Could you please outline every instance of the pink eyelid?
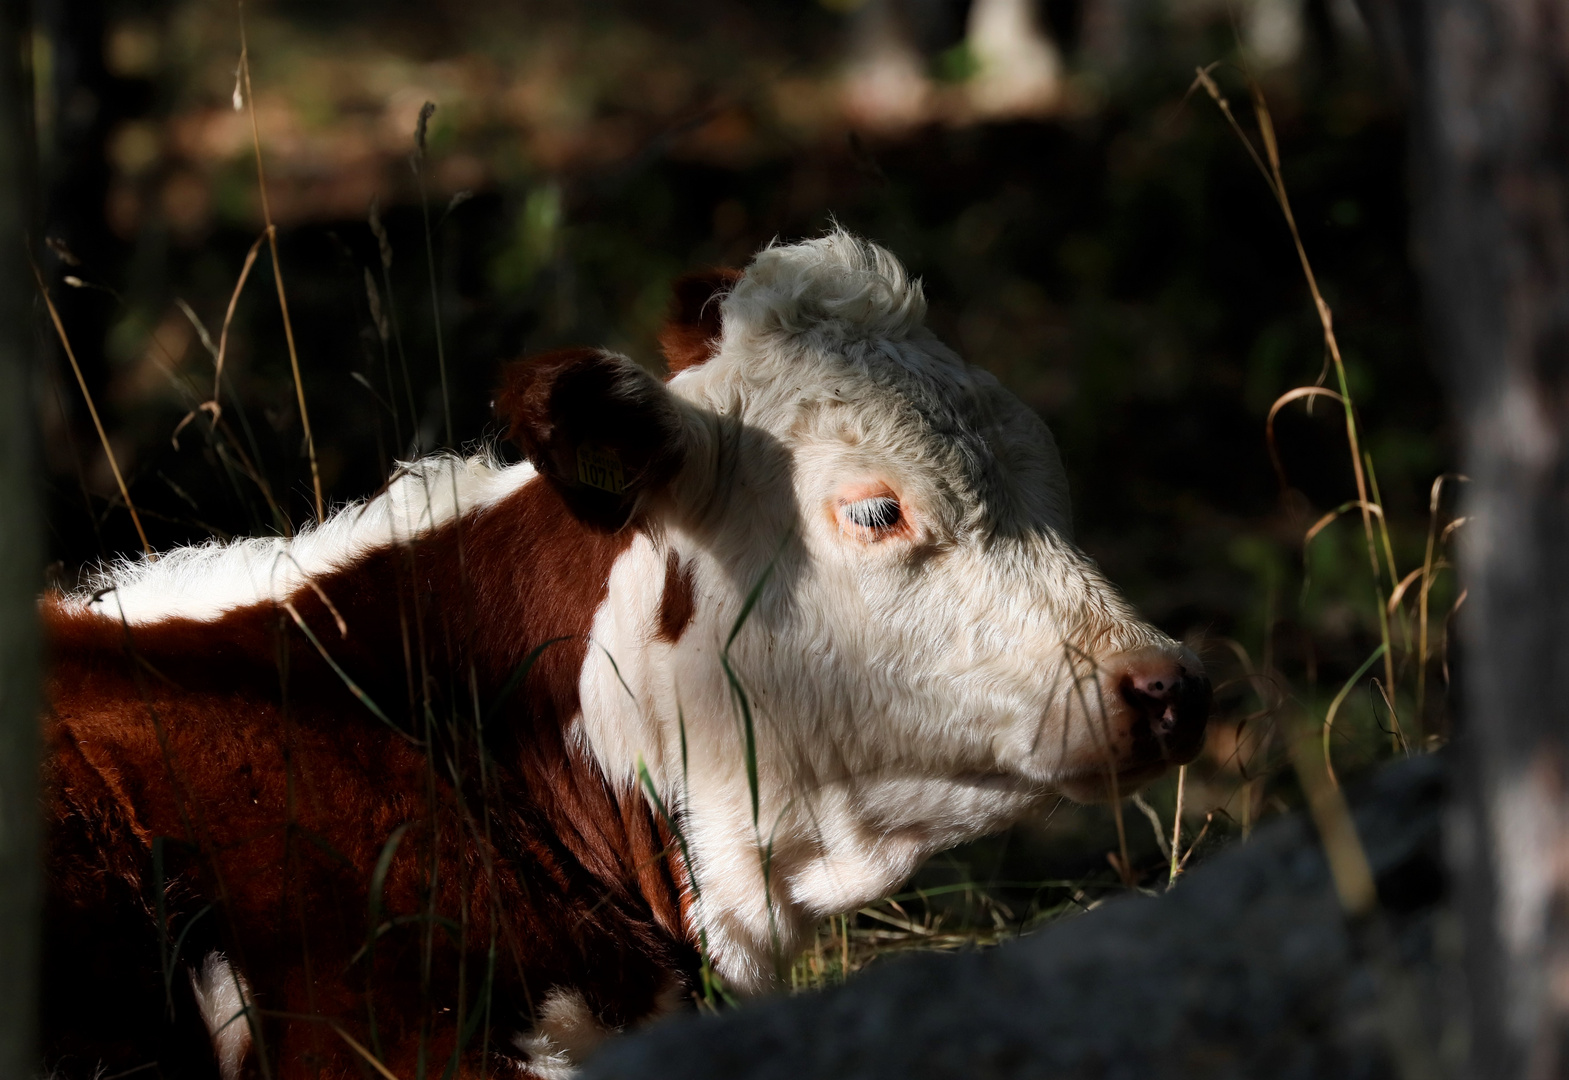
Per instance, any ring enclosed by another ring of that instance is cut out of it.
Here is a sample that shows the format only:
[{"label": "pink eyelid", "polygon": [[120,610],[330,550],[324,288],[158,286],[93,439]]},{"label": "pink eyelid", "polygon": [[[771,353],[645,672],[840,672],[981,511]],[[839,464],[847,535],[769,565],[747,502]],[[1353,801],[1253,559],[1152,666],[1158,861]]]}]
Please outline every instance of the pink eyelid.
[{"label": "pink eyelid", "polygon": [[835,501],[839,506],[875,498],[890,498],[902,504],[899,494],[885,483],[878,481],[872,481],[849,485],[839,491]]}]

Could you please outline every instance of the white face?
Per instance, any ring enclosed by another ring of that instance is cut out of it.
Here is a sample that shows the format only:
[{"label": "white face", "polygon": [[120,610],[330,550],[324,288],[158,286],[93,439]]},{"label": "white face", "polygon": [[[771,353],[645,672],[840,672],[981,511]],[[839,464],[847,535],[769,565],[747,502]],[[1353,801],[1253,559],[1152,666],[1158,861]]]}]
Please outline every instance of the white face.
[{"label": "white face", "polygon": [[[836,233],[820,241],[764,251],[723,303],[724,335],[714,358],[671,379],[690,433],[686,462],[665,511],[666,542],[693,570],[696,616],[669,656],[664,688],[680,705],[630,738],[663,745],[656,767],[698,834],[703,887],[719,894],[737,877],[755,891],[755,844],[737,707],[719,659],[748,595],[768,577],[727,656],[753,707],[760,807],[757,837],[771,842],[777,903],[804,919],[864,903],[896,885],[922,858],[945,846],[1006,825],[1057,791],[1085,800],[1124,794],[1198,751],[1209,690],[1196,657],[1144,622],[1072,542],[1066,480],[1047,426],[983,371],[966,365],[919,324],[924,304],[891,257]],[[633,752],[623,728],[613,736],[589,722],[590,741],[613,758]],[[674,777],[671,726],[688,729],[686,776]]]},{"label": "white face", "polygon": [[722,487],[690,528],[710,572],[700,577],[698,612],[727,636],[738,602],[772,565],[770,580],[733,650],[751,692],[768,707],[785,760],[810,763],[814,771],[984,777],[1030,790],[1069,790],[1082,798],[1109,795],[1112,774],[1125,774],[1125,792],[1197,746],[1161,746],[1127,731],[1121,689],[1112,678],[1121,658],[1153,652],[1177,655],[1197,677],[1197,661],[1141,619],[1073,543],[1066,479],[1051,434],[1041,420],[981,369],[968,366],[918,324],[898,336],[748,333],[749,275],[726,302],[726,334],[716,358],[675,378],[670,388],[716,420],[718,459],[698,462]]}]

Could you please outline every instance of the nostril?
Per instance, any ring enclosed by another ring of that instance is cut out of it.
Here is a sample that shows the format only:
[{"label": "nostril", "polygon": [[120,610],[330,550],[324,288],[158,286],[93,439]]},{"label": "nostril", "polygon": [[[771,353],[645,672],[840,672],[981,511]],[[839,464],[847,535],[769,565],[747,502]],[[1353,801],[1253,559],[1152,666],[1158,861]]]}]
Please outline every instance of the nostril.
[{"label": "nostril", "polygon": [[1151,723],[1152,729],[1157,735],[1164,736],[1170,735],[1177,727],[1179,722],[1177,710],[1174,706],[1167,706],[1162,712],[1151,717]]},{"label": "nostril", "polygon": [[1151,649],[1125,658],[1116,677],[1116,689],[1126,707],[1122,737],[1130,740],[1128,753],[1133,757],[1162,759],[1170,763],[1190,762],[1202,748],[1212,692],[1210,683],[1202,667],[1175,651]]},{"label": "nostril", "polygon": [[1162,738],[1183,734],[1187,729],[1196,725],[1202,727],[1207,711],[1209,693],[1208,680],[1201,674],[1190,673],[1182,666],[1161,664],[1153,670],[1135,668],[1125,673],[1122,683],[1122,697],[1148,725],[1151,733]]},{"label": "nostril", "polygon": [[1130,671],[1125,679],[1125,693],[1129,692],[1156,702],[1166,702],[1180,696],[1186,672],[1178,666],[1175,670],[1164,668],[1153,671]]}]

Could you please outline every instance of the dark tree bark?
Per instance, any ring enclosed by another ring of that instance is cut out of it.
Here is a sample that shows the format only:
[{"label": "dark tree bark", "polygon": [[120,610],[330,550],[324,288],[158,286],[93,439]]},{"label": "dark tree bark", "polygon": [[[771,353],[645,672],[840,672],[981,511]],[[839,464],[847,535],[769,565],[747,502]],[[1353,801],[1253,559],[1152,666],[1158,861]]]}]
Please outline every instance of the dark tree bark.
[{"label": "dark tree bark", "polygon": [[35,1076],[35,973],[37,957],[40,880],[37,798],[37,693],[39,653],[35,603],[40,583],[40,539],[35,502],[32,297],[36,295],[26,260],[25,238],[32,204],[32,162],[31,97],[21,64],[27,5],[11,0],[0,7],[0,1077]]},{"label": "dark tree bark", "polygon": [[1469,597],[1460,614],[1463,661],[1460,704],[1459,805],[1450,837],[1467,940],[1474,1076],[1513,1077],[1569,1076],[1569,379],[1569,5],[1561,0],[1409,0],[1394,24],[1403,31],[1404,74],[1411,95],[1417,255],[1426,290],[1436,351],[1461,426],[1464,470],[1470,475],[1460,553]]}]

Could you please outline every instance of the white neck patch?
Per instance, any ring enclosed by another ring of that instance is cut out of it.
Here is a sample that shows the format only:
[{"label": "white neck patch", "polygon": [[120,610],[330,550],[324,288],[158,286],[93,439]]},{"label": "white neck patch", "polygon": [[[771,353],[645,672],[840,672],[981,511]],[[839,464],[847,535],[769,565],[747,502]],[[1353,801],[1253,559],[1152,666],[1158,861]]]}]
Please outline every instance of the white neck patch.
[{"label": "white neck patch", "polygon": [[65,598],[64,605],[141,625],[177,617],[210,622],[235,609],[267,601],[283,602],[310,581],[344,567],[374,551],[417,538],[466,513],[504,499],[537,475],[530,463],[502,467],[488,453],[466,458],[439,454],[400,467],[400,474],[376,498],[342,507],[320,524],[306,528],[292,538],[266,537],[191,545],[160,555],[156,560],[130,559],[103,568],[78,591]]}]

